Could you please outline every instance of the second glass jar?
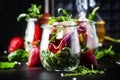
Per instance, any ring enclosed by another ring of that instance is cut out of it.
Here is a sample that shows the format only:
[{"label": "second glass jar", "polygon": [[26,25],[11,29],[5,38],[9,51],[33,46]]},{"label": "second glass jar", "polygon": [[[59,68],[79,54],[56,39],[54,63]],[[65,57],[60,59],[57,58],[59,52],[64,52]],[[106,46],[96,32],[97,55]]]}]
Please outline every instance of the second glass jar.
[{"label": "second glass jar", "polygon": [[58,26],[50,25],[43,25],[42,28],[43,28],[43,32],[40,46],[40,56],[41,62],[44,68],[49,71],[71,71],[76,68],[79,64],[80,60],[79,57],[80,59],[80,45],[79,41],[78,34],[77,30],[78,26],[66,26],[62,25]]}]

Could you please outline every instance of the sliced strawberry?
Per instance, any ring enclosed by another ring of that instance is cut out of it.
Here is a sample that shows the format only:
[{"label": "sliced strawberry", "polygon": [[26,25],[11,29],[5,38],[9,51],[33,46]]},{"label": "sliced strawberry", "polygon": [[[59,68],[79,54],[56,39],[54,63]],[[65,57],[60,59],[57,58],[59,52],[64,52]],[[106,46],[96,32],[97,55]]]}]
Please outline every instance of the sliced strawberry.
[{"label": "sliced strawberry", "polygon": [[8,52],[10,52],[10,53],[18,49],[24,49],[24,39],[20,37],[15,37],[11,39],[10,42],[9,49],[8,47]]},{"label": "sliced strawberry", "polygon": [[40,51],[38,46],[34,46],[30,51],[30,54],[28,60],[28,66],[31,67],[40,66],[41,65],[40,56]]},{"label": "sliced strawberry", "polygon": [[80,65],[83,65],[89,68],[91,68],[92,64],[94,68],[97,68],[98,66],[97,61],[93,52],[94,51],[88,50],[86,51],[85,52],[81,54],[80,61]]}]

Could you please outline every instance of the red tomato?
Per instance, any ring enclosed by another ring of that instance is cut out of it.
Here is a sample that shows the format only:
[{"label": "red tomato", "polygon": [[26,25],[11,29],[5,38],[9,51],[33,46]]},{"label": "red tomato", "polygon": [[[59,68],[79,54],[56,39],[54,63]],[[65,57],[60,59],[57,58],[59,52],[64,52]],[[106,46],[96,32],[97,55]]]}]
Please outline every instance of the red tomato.
[{"label": "red tomato", "polygon": [[24,49],[24,39],[20,37],[15,37],[10,40],[10,44],[9,47],[8,52],[12,52],[18,49]]}]

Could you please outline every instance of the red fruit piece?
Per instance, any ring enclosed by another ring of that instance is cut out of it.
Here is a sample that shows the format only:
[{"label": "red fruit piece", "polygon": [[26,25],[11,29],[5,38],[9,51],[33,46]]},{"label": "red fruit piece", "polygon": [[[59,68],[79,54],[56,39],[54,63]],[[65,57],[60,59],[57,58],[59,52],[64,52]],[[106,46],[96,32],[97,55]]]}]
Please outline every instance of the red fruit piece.
[{"label": "red fruit piece", "polygon": [[56,52],[61,51],[63,46],[65,46],[64,40],[61,40],[61,41],[57,47],[55,44],[51,43],[49,43],[49,50],[54,53],[58,53]]},{"label": "red fruit piece", "polygon": [[10,53],[18,49],[24,49],[24,39],[20,37],[15,37],[10,40],[10,43],[9,47],[8,52],[10,52]]},{"label": "red fruit piece", "polygon": [[82,22],[78,21],[77,24],[80,25],[81,23]]},{"label": "red fruit piece", "polygon": [[35,28],[34,39],[35,43],[37,40],[37,42],[41,40],[42,30],[43,29],[39,27],[41,26],[37,23]]},{"label": "red fruit piece", "polygon": [[54,53],[58,53],[57,52],[62,50],[63,47],[68,46],[70,41],[69,41],[72,33],[68,33],[70,34],[65,35],[63,38],[58,40],[59,39],[56,39],[55,43],[49,43],[49,50]]},{"label": "red fruit piece", "polygon": [[38,46],[34,46],[30,51],[30,54],[28,60],[28,64],[26,64],[30,67],[40,66],[41,65],[40,56],[40,50]]},{"label": "red fruit piece", "polygon": [[84,65],[86,67],[91,68],[92,64],[94,68],[97,68],[98,66],[97,61],[93,52],[94,51],[88,50],[86,51],[85,52],[81,54],[80,61],[80,65]]}]

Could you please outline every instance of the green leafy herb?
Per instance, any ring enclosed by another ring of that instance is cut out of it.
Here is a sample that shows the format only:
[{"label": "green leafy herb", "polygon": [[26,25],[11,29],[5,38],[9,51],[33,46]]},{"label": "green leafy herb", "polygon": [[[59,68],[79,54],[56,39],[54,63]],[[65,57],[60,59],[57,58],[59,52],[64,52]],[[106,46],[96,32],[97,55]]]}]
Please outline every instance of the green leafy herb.
[{"label": "green leafy herb", "polygon": [[61,11],[62,15],[63,16],[58,16],[60,17],[62,21],[69,21],[71,19],[72,15],[68,14],[68,12],[64,9],[60,8],[58,9],[58,13],[59,15]]},{"label": "green leafy herb", "polygon": [[88,75],[97,74],[103,74],[105,72],[101,70],[102,71],[93,69],[93,65],[91,69],[87,68],[83,66],[78,66],[75,70],[71,71],[74,73],[66,73],[65,75],[65,73],[61,76],[63,77],[67,77],[71,76],[69,77],[78,76]]},{"label": "green leafy herb", "polygon": [[58,28],[56,32],[55,32],[50,40],[50,42],[55,42],[57,36],[61,30],[59,29]]},{"label": "green leafy herb", "polygon": [[100,7],[95,7],[92,12],[92,14],[91,12],[88,16],[88,18],[90,21],[95,19],[95,16],[96,12],[99,8]]},{"label": "green leafy herb", "polygon": [[[54,54],[48,50],[46,51],[44,51],[41,53],[42,57],[43,66],[47,68],[53,69],[54,70],[58,69],[61,70],[59,69],[63,70],[61,69],[70,70],[74,68],[72,68],[73,64],[75,64],[77,59],[73,56],[71,54],[71,50],[70,52],[71,49],[67,47],[64,47],[61,52],[59,52]],[[71,65],[71,68],[68,69],[68,66]]]},{"label": "green leafy herb", "polygon": [[48,22],[49,25],[52,24],[52,23],[57,21],[58,20],[54,17],[50,17],[49,21]]},{"label": "green leafy herb", "polygon": [[20,20],[24,17],[27,17],[24,19],[28,20],[30,18],[38,18],[42,15],[40,15],[41,5],[37,6],[36,4],[31,4],[31,6],[32,7],[28,8],[28,13],[24,13],[20,14],[17,18],[17,21],[22,21]]},{"label": "green leafy herb", "polygon": [[15,64],[14,62],[0,62],[0,69],[5,69],[14,68]]},{"label": "green leafy herb", "polygon": [[8,55],[8,60],[11,61],[15,61],[22,62],[27,61],[28,57],[28,52],[25,52],[27,51],[20,49],[18,49]]},{"label": "green leafy herb", "polygon": [[68,21],[73,20],[71,21],[77,22],[79,20],[73,19],[72,20],[72,15],[70,15],[67,11],[67,10],[60,8],[58,10],[58,14],[61,16],[55,17],[51,17],[49,21],[48,20],[48,24],[51,24],[56,21],[57,22]]},{"label": "green leafy herb", "polygon": [[113,52],[112,47],[111,45],[108,49],[104,49],[99,51],[96,51],[96,59],[100,59],[105,56],[111,56],[111,57],[115,55],[116,55],[114,51]]}]

